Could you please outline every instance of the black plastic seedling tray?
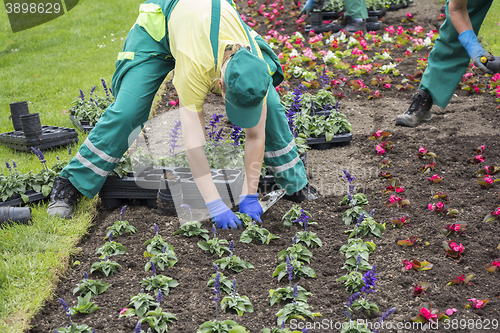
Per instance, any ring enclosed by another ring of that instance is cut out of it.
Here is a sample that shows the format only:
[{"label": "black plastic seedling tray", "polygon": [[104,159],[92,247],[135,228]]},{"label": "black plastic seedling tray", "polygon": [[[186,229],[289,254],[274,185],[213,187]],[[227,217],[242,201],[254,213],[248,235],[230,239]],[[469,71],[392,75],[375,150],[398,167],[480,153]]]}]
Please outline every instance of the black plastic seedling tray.
[{"label": "black plastic seedling tray", "polygon": [[49,149],[54,147],[66,145],[78,142],[78,133],[75,129],[62,127],[44,125],[42,128],[42,133],[39,137],[27,138],[22,131],[15,131],[0,134],[0,143],[13,149],[27,152],[31,151],[31,146],[41,150]]},{"label": "black plastic seedling tray", "polygon": [[369,17],[373,17],[375,16],[379,18],[379,19],[385,16],[387,11],[385,10],[387,9],[381,8],[383,9],[375,10],[368,10],[368,15]]},{"label": "black plastic seedling tray", "polygon": [[324,150],[332,148],[338,146],[342,146],[349,145],[352,140],[352,135],[351,131],[346,133],[336,134],[330,141],[326,141],[325,137],[326,136],[322,135],[316,138],[310,138],[306,139],[306,143],[312,148],[310,149]]},{"label": "black plastic seedling tray", "polygon": [[41,193],[30,190],[25,193],[29,198],[29,199],[26,203],[22,200],[20,195],[16,195],[7,199],[8,200],[1,202],[0,200],[0,207],[15,206],[23,206],[28,203],[31,203],[46,199],[49,196],[45,196]]},{"label": "black plastic seedling tray", "polygon": [[75,115],[70,115],[70,119],[73,124],[81,131],[84,132],[88,132],[90,131],[95,127],[89,124],[91,123],[88,121],[82,121],[77,119]]},{"label": "black plastic seedling tray", "polygon": [[[148,169],[138,173],[136,176],[130,175],[120,178],[117,176],[110,176],[105,182],[99,193],[103,205],[110,207],[119,207],[118,199],[140,199],[145,201],[149,207],[153,205],[150,201],[154,200],[154,204],[156,207],[157,192],[160,187],[161,181],[164,171],[169,171],[180,177],[184,203],[188,204],[193,208],[205,208],[204,201],[193,178],[189,168],[171,167],[158,168]],[[244,171],[236,170],[211,169],[213,179],[222,199],[226,204],[230,205],[237,202],[238,197],[241,193]]]}]

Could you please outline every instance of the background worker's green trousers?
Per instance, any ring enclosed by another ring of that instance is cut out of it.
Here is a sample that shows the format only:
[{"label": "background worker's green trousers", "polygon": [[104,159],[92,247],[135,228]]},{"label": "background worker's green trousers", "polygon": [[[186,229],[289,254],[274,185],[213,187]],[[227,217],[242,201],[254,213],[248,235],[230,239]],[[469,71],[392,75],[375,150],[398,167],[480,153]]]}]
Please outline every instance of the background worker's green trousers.
[{"label": "background worker's green trousers", "polygon": [[[107,176],[115,167],[120,159],[136,138],[148,119],[153,98],[168,73],[174,69],[175,62],[170,53],[167,43],[154,41],[144,28],[136,24],[128,34],[123,51],[119,55],[112,81],[115,102],[108,107],[72,160],[61,172],[61,176],[69,178],[70,182],[83,194],[90,198],[94,197],[101,188]],[[304,166],[298,155],[296,146],[289,128],[284,108],[280,103],[280,98],[274,87],[270,85],[267,101],[266,137],[264,161],[280,187],[285,188],[288,194],[294,193],[304,187],[307,183]],[[277,66],[264,51],[264,58],[271,68]]]},{"label": "background worker's green trousers", "polygon": [[368,14],[365,0],[345,0],[344,2],[345,12],[344,16],[350,16],[355,19],[364,19],[368,18]]},{"label": "background worker's green trousers", "polygon": [[[436,39],[435,44],[428,57],[428,66],[423,75],[419,88],[424,90],[432,96],[433,103],[444,109],[447,106],[461,79],[466,71],[470,61],[469,55],[458,39],[458,34],[449,17],[448,8],[448,0],[446,6],[446,12],[447,18],[441,26],[439,30],[440,36]],[[478,34],[483,21],[490,7],[493,0],[468,0],[467,8],[474,32]]]}]

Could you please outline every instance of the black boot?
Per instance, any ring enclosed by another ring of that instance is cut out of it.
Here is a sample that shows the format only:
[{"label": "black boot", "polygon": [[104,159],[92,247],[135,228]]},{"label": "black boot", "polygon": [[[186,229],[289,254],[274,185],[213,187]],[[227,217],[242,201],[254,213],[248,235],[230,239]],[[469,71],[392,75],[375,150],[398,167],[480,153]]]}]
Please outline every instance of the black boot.
[{"label": "black boot", "polygon": [[350,16],[346,16],[344,19],[344,25],[343,29],[349,32],[350,33],[354,33],[358,31],[362,31],[365,35],[367,32],[365,20],[359,21],[357,21]]},{"label": "black boot", "polygon": [[318,197],[322,195],[312,186],[308,184],[305,187],[294,193],[290,195],[285,195],[284,198],[285,199],[298,203],[299,203],[306,200],[313,200],[318,198]]},{"label": "black boot", "polygon": [[419,123],[424,122],[430,122],[432,118],[432,115],[430,111],[433,104],[432,97],[423,90],[419,88],[416,93],[413,95],[411,104],[409,108],[402,114],[397,116],[396,125],[406,126],[411,127],[416,127]]},{"label": "black boot", "polygon": [[74,205],[77,200],[78,191],[71,183],[68,178],[58,176],[55,178],[50,196],[49,195],[50,200],[47,212],[49,216],[53,216],[58,215],[62,218],[71,218],[74,210]]}]

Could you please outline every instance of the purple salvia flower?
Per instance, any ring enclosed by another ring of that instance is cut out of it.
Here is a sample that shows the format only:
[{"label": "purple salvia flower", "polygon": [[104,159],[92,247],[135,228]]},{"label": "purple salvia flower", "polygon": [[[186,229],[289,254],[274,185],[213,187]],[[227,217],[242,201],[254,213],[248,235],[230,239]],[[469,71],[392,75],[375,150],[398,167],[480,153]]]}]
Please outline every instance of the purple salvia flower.
[{"label": "purple salvia flower", "polygon": [[232,257],[234,250],[234,242],[232,239],[229,244],[229,250]]},{"label": "purple salvia flower", "polygon": [[85,270],[83,274],[85,280],[88,280],[89,278],[88,274]]},{"label": "purple salvia flower", "polygon": [[13,168],[16,170],[17,170],[17,166],[14,160],[12,163]]},{"label": "purple salvia flower", "polygon": [[48,169],[45,163],[46,163],[46,161],[44,155],[41,151],[42,150],[36,149],[38,148],[31,147],[32,152],[35,154],[40,161],[44,167],[45,170],[49,170]]},{"label": "purple salvia flower", "polygon": [[363,212],[358,219],[357,224],[358,228],[360,226],[363,221],[365,213]]},{"label": "purple salvia flower", "polygon": [[79,88],[80,94],[79,98],[82,100],[83,103],[85,100],[85,96],[82,90],[80,89]]},{"label": "purple salvia flower", "polygon": [[214,281],[214,290],[213,292],[215,295],[214,299],[216,302],[220,300],[218,297],[218,296],[220,293],[220,272],[217,272]]},{"label": "purple salvia flower", "polygon": [[376,264],[374,264],[372,269],[371,270],[366,272],[363,276],[363,281],[365,282],[365,286],[361,289],[361,291],[366,293],[370,292],[374,292],[375,282],[378,280],[374,277],[377,275],[376,270]]},{"label": "purple salvia flower", "polygon": [[72,325],[71,317],[71,313],[69,307],[66,303],[62,298],[59,298],[59,300],[70,321],[70,325]]},{"label": "purple salvia flower", "polygon": [[[396,307],[393,307],[385,312],[379,319],[379,327],[382,327],[382,323],[386,320],[389,315],[393,313],[396,309]],[[372,332],[375,333],[379,333],[379,329],[376,329]]]},{"label": "purple salvia flower", "polygon": [[347,309],[344,313],[347,317],[349,321],[351,317],[351,314],[349,310],[355,300],[360,297],[360,292],[356,292],[356,293],[350,296],[347,303],[346,304]]},{"label": "purple salvia flower", "polygon": [[113,237],[113,231],[110,231],[109,236],[108,234],[108,238],[109,242],[111,242]]},{"label": "purple salvia flower", "polygon": [[154,225],[154,229],[157,236],[159,232],[159,228],[155,222]]},{"label": "purple salvia flower", "polygon": [[216,238],[216,234],[217,232],[215,224],[214,225],[213,223],[212,228],[213,237]]},{"label": "purple salvia flower", "polygon": [[106,253],[105,257],[105,261],[109,261],[109,257]]},{"label": "purple salvia flower", "polygon": [[125,205],[121,208],[120,213],[120,218],[123,216],[126,210],[127,206]]},{"label": "purple salvia flower", "polygon": [[296,260],[295,259],[293,255],[290,255],[290,260],[292,261]]},{"label": "purple salvia flower", "polygon": [[162,293],[161,289],[158,289],[157,298],[157,302],[160,303],[162,302]]},{"label": "purple salvia flower", "polygon": [[309,216],[306,215],[304,218],[304,228],[307,233],[308,226],[308,222]]},{"label": "purple salvia flower", "polygon": [[339,110],[339,103],[337,100],[335,103],[335,109],[337,113]]},{"label": "purple salvia flower", "polygon": [[357,268],[360,264],[361,260],[362,259],[360,254],[358,254],[356,258],[356,266]]},{"label": "purple salvia flower", "polygon": [[300,222],[304,223],[309,217],[307,213],[302,209],[301,210],[301,214],[297,219],[292,222],[295,223],[300,223]]},{"label": "purple salvia flower", "polygon": [[95,328],[92,332],[92,333],[96,333],[96,329]]},{"label": "purple salvia flower", "polygon": [[237,285],[237,281],[235,277],[233,280],[232,287],[232,292],[234,296],[237,294],[236,289]]},{"label": "purple salvia flower", "polygon": [[180,132],[182,127],[180,121],[175,121],[174,127],[169,131],[171,132],[169,135],[170,138],[169,143],[170,150],[169,150],[171,158],[172,157],[176,157],[175,149],[179,147],[177,144],[177,142],[180,136]]},{"label": "purple salvia flower", "polygon": [[350,183],[349,186],[349,192],[352,193],[354,192],[355,186]]},{"label": "purple salvia flower", "polygon": [[60,159],[58,155],[56,155],[56,158],[59,162]]},{"label": "purple salvia flower", "polygon": [[311,99],[311,115],[315,115],[315,112],[314,101],[315,100]]},{"label": "purple salvia flower", "polygon": [[5,162],[7,169],[11,172],[12,172],[11,167],[9,163],[10,162]]},{"label": "purple salvia flower", "polygon": [[97,108],[101,108],[100,107],[97,101],[95,99],[94,102]]},{"label": "purple salvia flower", "polygon": [[240,140],[242,132],[242,128],[235,125],[232,125],[232,130],[230,134],[230,138],[232,141],[232,145],[236,147],[239,146],[240,146]]},{"label": "purple salvia flower", "polygon": [[369,214],[371,218],[372,216],[373,218],[373,216],[375,212],[375,208],[371,210]]},{"label": "purple salvia flower", "polygon": [[256,225],[256,220],[252,220],[252,225]]},{"label": "purple salvia flower", "polygon": [[309,329],[307,328],[303,328],[305,329],[302,329],[301,333],[308,333],[309,331]]},{"label": "purple salvia flower", "polygon": [[215,263],[213,263],[213,267],[216,271],[217,273],[219,270],[219,268],[217,264]]},{"label": "purple salvia flower", "polygon": [[280,328],[283,330],[285,329],[285,321],[283,321]]},{"label": "purple salvia flower", "polygon": [[135,328],[134,333],[141,333],[142,329],[141,328],[141,324],[140,320],[139,320]]},{"label": "purple salvia flower", "polygon": [[156,268],[153,262],[151,261],[150,260],[151,267],[154,275],[156,276],[157,272],[156,273]]},{"label": "purple salvia flower", "polygon": [[326,75],[326,67],[323,67],[323,70],[321,76],[320,76],[322,88],[323,88],[328,84],[329,78],[328,80],[328,75]]},{"label": "purple salvia flower", "polygon": [[162,253],[165,253],[167,249],[167,245],[165,245],[162,250]]},{"label": "purple salvia flower", "polygon": [[109,95],[108,87],[107,86],[105,80],[101,78],[101,81],[107,97],[109,102],[110,100],[111,102]]},{"label": "purple salvia flower", "polygon": [[293,245],[297,244],[297,234],[295,234],[292,241]]},{"label": "purple salvia flower", "polygon": [[349,184],[350,183],[356,178],[352,176],[351,175],[348,171],[347,171],[343,169],[341,170],[344,172],[345,176],[343,178],[348,180]]},{"label": "purple salvia flower", "polygon": [[293,290],[292,295],[294,299],[294,301],[295,303],[298,296],[298,287],[296,283],[293,288]]},{"label": "purple salvia flower", "polygon": [[90,94],[91,95],[92,95],[96,88],[96,86],[95,86],[91,89]]},{"label": "purple salvia flower", "polygon": [[351,203],[353,202],[353,198],[350,192],[348,191],[347,193],[350,204]]},{"label": "purple salvia flower", "polygon": [[72,152],[72,148],[70,147],[69,146],[68,151],[69,156],[71,156]]}]

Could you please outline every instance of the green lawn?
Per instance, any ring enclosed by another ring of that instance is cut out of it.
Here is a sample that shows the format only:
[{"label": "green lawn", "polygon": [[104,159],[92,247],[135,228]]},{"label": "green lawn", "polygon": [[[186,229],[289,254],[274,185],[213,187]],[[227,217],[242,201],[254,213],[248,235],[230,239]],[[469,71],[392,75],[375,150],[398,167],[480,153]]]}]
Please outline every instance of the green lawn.
[{"label": "green lawn", "polygon": [[[16,33],[11,32],[7,15],[4,10],[0,11],[0,112],[2,116],[0,127],[1,133],[14,130],[9,118],[10,112],[9,103],[26,100],[30,102],[30,113],[39,112],[42,124],[69,127],[73,126],[64,110],[68,110],[72,102],[79,94],[79,87],[88,95],[90,89],[97,84],[102,94],[101,77],[110,83],[117,54],[122,49],[126,35],[137,18],[138,8],[143,0],[80,0],[79,4],[66,14],[54,20],[34,28]],[[85,199],[79,206],[73,220],[49,219],[46,215],[46,204],[33,207],[33,223],[29,226],[22,225],[0,229],[0,332],[22,332],[28,328],[29,321],[46,299],[53,295],[54,283],[63,276],[71,264],[70,256],[77,252],[76,245],[89,228],[95,215],[96,200]],[[42,167],[36,157],[0,146],[0,173],[8,174],[4,162],[15,160],[20,172],[37,171]],[[67,156],[67,149],[63,148],[45,154],[48,166],[56,161],[56,155]],[[80,143],[84,141],[86,134],[80,133]],[[78,145],[74,145],[73,154]]]},{"label": "green lawn", "polygon": [[[87,96],[91,86],[100,85],[101,77],[110,83],[117,53],[121,51],[127,32],[135,21],[138,7],[142,0],[80,0],[79,4],[65,15],[40,26],[13,34],[5,11],[0,11],[0,116],[0,132],[13,131],[11,122],[8,118],[10,111],[8,103],[27,100],[31,102],[30,111],[40,113],[42,124],[69,127],[73,127],[64,110],[68,110],[72,101],[78,96],[80,87]],[[76,247],[79,240],[87,231],[95,214],[96,200],[83,199],[73,220],[50,219],[45,215],[46,204],[33,206],[33,225],[8,227],[0,230],[0,332],[16,333],[27,329],[30,319],[47,299],[53,296],[54,284],[71,266],[71,255],[79,251]],[[500,3],[495,1],[480,33],[487,50],[500,56],[499,25]],[[15,160],[21,172],[37,171],[42,167],[34,155],[14,151],[0,145],[0,173],[8,173],[4,162]],[[48,165],[56,161],[56,155],[62,156],[67,153],[65,148],[46,153]],[[86,136],[80,133],[80,144]],[[74,145],[74,153],[78,145]]]}]

